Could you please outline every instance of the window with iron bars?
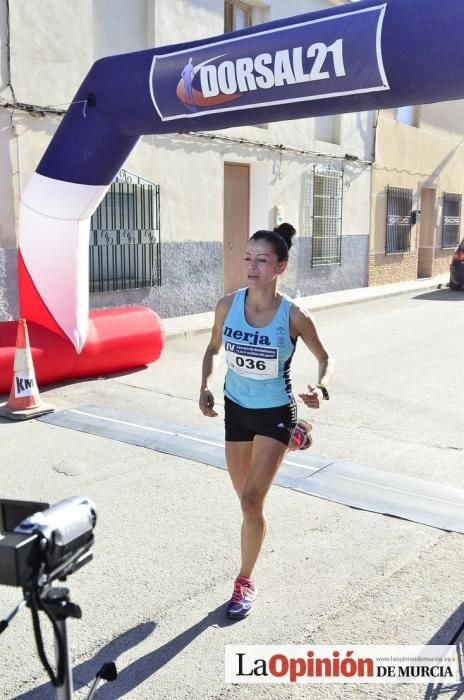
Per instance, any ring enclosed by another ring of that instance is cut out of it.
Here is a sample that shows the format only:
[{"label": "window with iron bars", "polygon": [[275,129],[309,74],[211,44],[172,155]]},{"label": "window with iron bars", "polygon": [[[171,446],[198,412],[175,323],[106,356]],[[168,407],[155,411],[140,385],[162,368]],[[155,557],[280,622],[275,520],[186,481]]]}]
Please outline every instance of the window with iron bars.
[{"label": "window with iron bars", "polygon": [[342,216],[343,190],[343,171],[328,169],[321,170],[316,167],[313,179],[312,241],[312,248],[311,267],[334,264],[341,264]]},{"label": "window with iron bars", "polygon": [[125,171],[121,171],[91,219],[90,236],[90,292],[101,292],[157,286],[161,285],[160,228],[160,199],[159,186],[144,180]]},{"label": "window with iron bars", "polygon": [[252,8],[245,3],[237,0],[225,0],[224,5],[224,32],[230,32],[252,26]]},{"label": "window with iron bars", "polygon": [[411,228],[412,222],[411,217],[413,194],[413,190],[408,188],[403,188],[391,186],[387,186],[387,203],[386,226],[386,239],[385,254],[402,253],[409,252],[411,243]]},{"label": "window with iron bars", "polygon": [[444,192],[443,197],[442,230],[442,248],[454,248],[458,245],[460,240],[461,218],[461,208],[462,194]]}]

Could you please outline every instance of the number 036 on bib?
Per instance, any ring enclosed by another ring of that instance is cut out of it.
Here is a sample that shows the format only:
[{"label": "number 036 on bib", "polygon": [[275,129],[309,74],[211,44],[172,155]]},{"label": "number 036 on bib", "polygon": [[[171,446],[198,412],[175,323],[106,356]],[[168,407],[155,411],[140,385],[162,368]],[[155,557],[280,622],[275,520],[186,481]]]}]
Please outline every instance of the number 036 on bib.
[{"label": "number 036 on bib", "polygon": [[239,344],[228,341],[225,343],[226,359],[228,368],[240,375],[259,380],[271,379],[278,377],[278,359],[279,353],[278,348],[268,347],[256,347]]}]

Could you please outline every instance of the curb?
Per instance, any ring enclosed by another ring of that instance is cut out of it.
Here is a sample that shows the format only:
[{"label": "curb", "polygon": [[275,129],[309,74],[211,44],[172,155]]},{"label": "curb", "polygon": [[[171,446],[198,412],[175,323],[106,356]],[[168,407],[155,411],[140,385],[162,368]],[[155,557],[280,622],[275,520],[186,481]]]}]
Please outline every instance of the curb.
[{"label": "curb", "polygon": [[[381,293],[374,294],[360,293],[359,295],[344,299],[325,301],[321,299],[321,303],[318,303],[317,297],[309,297],[305,298],[303,303],[298,305],[306,307],[306,299],[308,299],[307,304],[311,311],[317,311],[373,301],[376,301],[383,298],[405,295],[415,292],[427,291],[444,289],[449,286],[446,282],[436,281],[424,285],[411,287],[403,289],[387,289]],[[374,288],[367,287],[360,290],[352,290],[355,291],[364,292],[364,289],[369,290]],[[338,291],[332,294],[338,294]],[[329,295],[320,295],[324,297]]]}]

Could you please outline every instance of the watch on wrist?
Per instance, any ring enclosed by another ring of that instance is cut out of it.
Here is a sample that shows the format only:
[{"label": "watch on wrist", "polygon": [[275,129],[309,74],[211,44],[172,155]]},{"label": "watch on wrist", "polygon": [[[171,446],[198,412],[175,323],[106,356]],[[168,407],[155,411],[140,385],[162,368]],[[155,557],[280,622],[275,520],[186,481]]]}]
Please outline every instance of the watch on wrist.
[{"label": "watch on wrist", "polygon": [[323,384],[318,384],[317,383],[316,388],[319,388],[321,391],[323,396],[323,400],[329,400],[330,398],[329,392],[327,387]]}]

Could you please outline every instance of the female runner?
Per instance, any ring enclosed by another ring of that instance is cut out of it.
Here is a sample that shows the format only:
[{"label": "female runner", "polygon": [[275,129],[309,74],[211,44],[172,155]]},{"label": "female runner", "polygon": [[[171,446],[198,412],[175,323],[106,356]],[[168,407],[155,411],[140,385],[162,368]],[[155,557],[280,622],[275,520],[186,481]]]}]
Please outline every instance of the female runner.
[{"label": "female runner", "polygon": [[242,619],[250,613],[257,590],[252,575],[266,532],[264,503],[278,469],[287,451],[292,432],[297,422],[297,412],[290,379],[290,365],[299,336],[317,360],[319,366],[317,382],[298,396],[308,408],[317,409],[329,396],[327,387],[333,372],[333,361],[319,336],[312,317],[278,290],[278,279],[285,271],[295,229],[289,224],[281,224],[279,229],[258,231],[249,239],[245,255],[247,287],[222,297],[217,304],[212,335],[203,359],[199,406],[204,416],[215,417],[214,398],[209,387],[217,355],[223,344],[226,352],[227,368],[224,387],[225,415],[225,448],[226,462],[233,486],[240,500],[243,517],[241,532],[241,568],[234,584],[233,594],[227,606],[227,616],[233,619]]}]

